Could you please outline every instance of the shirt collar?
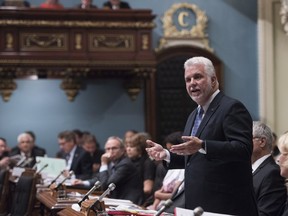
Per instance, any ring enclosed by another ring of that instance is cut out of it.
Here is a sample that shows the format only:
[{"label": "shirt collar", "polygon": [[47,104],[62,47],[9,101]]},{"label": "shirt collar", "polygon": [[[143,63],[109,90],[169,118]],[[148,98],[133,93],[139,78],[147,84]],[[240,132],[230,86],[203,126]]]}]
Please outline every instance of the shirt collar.
[{"label": "shirt collar", "polygon": [[254,173],[257,168],[261,165],[263,161],[267,159],[270,155],[271,154],[269,154],[262,156],[262,157],[255,161],[252,165],[252,173]]},{"label": "shirt collar", "polygon": [[208,109],[208,108],[210,104],[216,96],[220,91],[218,88],[210,97],[206,104],[205,103],[202,107],[204,111],[204,115]]}]

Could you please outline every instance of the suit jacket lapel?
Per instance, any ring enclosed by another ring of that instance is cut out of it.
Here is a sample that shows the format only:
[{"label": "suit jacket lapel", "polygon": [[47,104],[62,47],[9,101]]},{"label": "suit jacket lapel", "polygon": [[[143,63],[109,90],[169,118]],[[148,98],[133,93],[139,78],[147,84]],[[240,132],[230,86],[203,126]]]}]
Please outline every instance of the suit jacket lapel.
[{"label": "suit jacket lapel", "polygon": [[200,138],[200,136],[205,127],[219,106],[222,96],[223,98],[223,93],[221,92],[219,92],[210,104],[199,126],[198,130],[196,134],[196,136]]},{"label": "suit jacket lapel", "polygon": [[[221,100],[224,95],[222,92],[219,92],[210,104],[199,126],[198,130],[195,135],[195,136],[200,138],[202,132],[212,116],[219,106]],[[185,164],[187,164],[196,154],[192,154],[194,155],[189,155],[185,157]],[[194,109],[194,114],[192,117],[194,123],[194,121],[197,113],[197,109],[196,112]],[[192,124],[191,122],[190,130],[191,131],[192,131],[193,122]],[[191,134],[191,132],[189,133]]]},{"label": "suit jacket lapel", "polygon": [[257,168],[253,173],[253,176],[257,174],[266,164],[270,163],[271,160],[275,160],[271,157],[273,156],[270,156],[264,160]]}]

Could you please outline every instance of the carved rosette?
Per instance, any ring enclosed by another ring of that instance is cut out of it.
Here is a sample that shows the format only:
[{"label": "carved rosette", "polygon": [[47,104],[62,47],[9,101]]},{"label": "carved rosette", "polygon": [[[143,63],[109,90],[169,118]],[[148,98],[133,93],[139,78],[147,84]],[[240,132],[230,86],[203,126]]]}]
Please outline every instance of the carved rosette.
[{"label": "carved rosette", "polygon": [[75,98],[79,92],[81,85],[80,81],[76,80],[76,79],[71,77],[67,77],[62,81],[61,86],[61,87],[65,92],[67,96],[69,101],[73,102]]},{"label": "carved rosette", "polygon": [[6,79],[1,79],[0,82],[0,92],[4,101],[7,102],[9,101],[11,96],[13,92],[17,87],[17,85],[13,79],[4,78]]}]

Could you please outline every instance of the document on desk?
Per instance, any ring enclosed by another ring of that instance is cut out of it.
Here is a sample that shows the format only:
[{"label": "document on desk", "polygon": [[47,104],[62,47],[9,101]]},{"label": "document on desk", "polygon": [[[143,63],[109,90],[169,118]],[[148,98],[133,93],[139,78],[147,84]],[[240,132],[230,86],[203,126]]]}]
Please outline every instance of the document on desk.
[{"label": "document on desk", "polygon": [[41,173],[46,175],[46,177],[50,178],[54,178],[66,168],[66,163],[65,159],[54,158],[48,157],[44,157],[36,156],[37,166],[37,171],[43,168],[47,163],[48,165]]},{"label": "document on desk", "polygon": [[[179,207],[175,207],[174,211],[174,215],[177,216],[193,216],[195,215],[193,210],[181,208]],[[209,212],[205,212],[201,215],[204,216],[231,216],[233,215],[221,214]]]}]

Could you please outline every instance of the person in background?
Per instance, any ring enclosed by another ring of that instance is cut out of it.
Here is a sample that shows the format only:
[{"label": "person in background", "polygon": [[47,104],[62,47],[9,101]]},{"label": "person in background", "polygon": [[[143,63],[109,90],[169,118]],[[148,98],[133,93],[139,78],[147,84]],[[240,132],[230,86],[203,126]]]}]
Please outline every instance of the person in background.
[{"label": "person in background", "polygon": [[85,134],[82,139],[83,141],[82,148],[90,154],[92,162],[92,177],[96,175],[99,171],[99,170],[101,163],[101,157],[104,153],[105,152],[101,149],[100,148],[99,144],[95,136],[91,134]]},{"label": "person in background", "polygon": [[136,130],[130,129],[125,132],[123,140],[125,145],[127,144],[125,143],[130,141],[128,140],[134,135],[138,133],[138,131]]},{"label": "person in background", "polygon": [[79,129],[75,129],[71,131],[75,134],[76,141],[76,143],[78,146],[82,146],[83,142],[83,140],[82,139],[84,134],[83,131],[82,131]]},{"label": "person in background", "polygon": [[[148,133],[144,132],[139,132],[129,138],[129,141],[125,144],[126,152],[127,155],[131,160],[137,168],[140,174],[142,182],[144,195],[143,200],[144,203],[148,197],[152,194],[153,190],[154,181],[155,177],[156,165],[148,156],[146,149],[147,146],[146,141],[147,139],[151,139],[151,137]],[[143,204],[142,202],[141,205]]]},{"label": "person in background", "polygon": [[36,136],[34,132],[32,131],[28,131],[24,132],[30,134],[33,140],[32,140],[34,148],[38,150],[37,151],[41,154],[46,155],[44,156],[48,155],[46,153],[46,149],[42,148],[37,145],[36,145],[35,141],[36,143]]},{"label": "person in background", "polygon": [[66,160],[66,173],[64,173],[64,176],[67,175],[70,170],[74,171],[75,177],[78,179],[82,179],[82,180],[91,178],[92,172],[92,163],[91,158],[89,153],[87,152],[81,147],[76,144],[76,140],[75,133],[72,131],[63,131],[58,134],[58,141],[60,149],[60,150],[57,154],[58,158],[61,158]]},{"label": "person in background", "polygon": [[[278,157],[277,158],[277,163],[280,167],[280,175],[285,178],[287,179],[288,177],[288,131],[287,131],[279,137],[278,142],[278,146],[280,153]],[[287,198],[286,203],[282,206],[283,212],[282,216],[288,216],[288,195]]]},{"label": "person in background", "polygon": [[119,9],[131,9],[129,4],[126,2],[118,0],[110,0],[108,1],[103,4],[103,8],[106,9],[118,10]]},{"label": "person in background", "polygon": [[211,61],[204,57],[193,57],[184,62],[184,77],[187,92],[192,99],[199,105],[190,115],[187,120],[183,135],[181,144],[173,145],[170,150],[164,149],[161,145],[149,140],[147,142],[149,146],[147,149],[149,155],[156,160],[164,160],[168,169],[185,169],[185,175],[184,186],[189,189],[184,191],[185,195],[185,208],[192,209],[201,206],[205,211],[217,213],[234,215],[257,216],[258,212],[253,186],[251,162],[251,157],[253,149],[252,136],[252,118],[245,106],[239,101],[225,95],[219,89],[219,84],[216,75],[215,69]]},{"label": "person in background", "polygon": [[[166,174],[163,178],[161,182],[161,186],[155,192],[154,190],[153,203],[149,206],[147,208],[155,210],[159,210],[167,199],[172,199],[173,194],[177,194],[176,193],[181,183],[183,182],[184,178],[184,169],[172,169],[167,171]],[[183,132],[179,131],[170,134],[165,137],[164,142],[165,145],[168,150],[174,145],[181,143],[183,141],[181,137]],[[177,207],[184,207],[184,202],[182,198],[183,203],[177,202]],[[174,208],[175,206],[171,208],[173,213]],[[173,201],[173,206],[175,203],[173,199]],[[167,209],[164,211],[167,212]]]},{"label": "person in background", "polygon": [[0,137],[0,170],[6,169],[10,169],[9,168],[10,161],[9,154],[7,146],[6,139],[2,137]]},{"label": "person in background", "polygon": [[273,140],[272,151],[272,155],[275,160],[277,160],[276,158],[279,156],[280,152],[277,145],[277,139],[278,139],[276,134],[277,133],[273,132]]},{"label": "person in background", "polygon": [[125,147],[122,139],[116,136],[112,136],[107,139],[105,146],[105,152],[101,158],[101,166],[98,175],[90,180],[82,181],[78,179],[74,180],[74,185],[83,185],[87,187],[92,187],[96,181],[101,181],[101,188],[103,191],[106,190],[109,184],[114,183],[117,187],[110,193],[109,197],[116,199],[126,199],[131,201],[136,204],[141,204],[143,200],[143,188],[140,176],[135,165],[131,161],[126,155]]},{"label": "person in background", "polygon": [[[1,4],[1,6],[11,6],[11,3],[8,1],[4,0]],[[27,1],[23,1],[23,5],[22,6],[27,8],[31,7],[30,3]],[[13,2],[12,3],[13,5]]]},{"label": "person in background", "polygon": [[[24,160],[22,164],[24,167],[32,168],[35,165],[36,161],[36,156],[40,156],[43,157],[45,156],[42,150],[40,150],[34,147],[33,138],[29,133],[24,133],[26,132],[22,133],[17,137],[18,146],[16,146],[13,148],[11,150],[9,154],[10,157],[18,155],[21,155],[22,158],[25,158],[25,162]],[[31,162],[30,160],[31,158]]]},{"label": "person in background", "polygon": [[285,204],[287,196],[287,192],[285,184],[285,180],[280,174],[280,169],[271,154],[273,139],[272,131],[268,126],[261,122],[253,121],[253,150],[252,159],[253,181],[254,189],[259,212],[259,216],[273,216],[282,214],[282,206]]},{"label": "person in background", "polygon": [[45,0],[45,2],[41,4],[40,4],[39,8],[50,9],[63,9],[64,7],[60,2],[59,4],[59,0]]},{"label": "person in background", "polygon": [[97,7],[97,6],[93,4],[93,0],[81,0],[81,3],[76,5],[75,7],[81,9],[96,9]]}]

